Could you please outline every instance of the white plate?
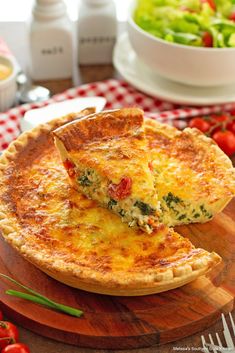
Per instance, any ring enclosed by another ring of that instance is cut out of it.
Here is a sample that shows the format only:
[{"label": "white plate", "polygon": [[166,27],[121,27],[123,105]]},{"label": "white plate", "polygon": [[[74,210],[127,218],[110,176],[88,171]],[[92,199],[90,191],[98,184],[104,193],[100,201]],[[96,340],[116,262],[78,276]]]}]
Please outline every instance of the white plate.
[{"label": "white plate", "polygon": [[115,67],[124,78],[128,82],[143,92],[158,98],[176,103],[191,105],[207,105],[229,103],[235,101],[235,84],[227,86],[213,87],[195,87],[181,84],[170,81],[159,76],[148,68],[137,56],[131,46],[127,33],[123,33],[116,44],[114,51],[113,61]]},{"label": "white plate", "polygon": [[30,110],[26,112],[24,116],[20,121],[21,131],[25,131],[29,130],[38,125],[42,123],[45,123],[55,118],[58,118],[64,115],[71,113],[75,113],[80,111],[88,107],[95,107],[97,112],[101,111],[104,107],[106,103],[106,99],[102,97],[86,97],[82,98],[76,98],[67,100],[60,102],[50,104],[44,107]]}]

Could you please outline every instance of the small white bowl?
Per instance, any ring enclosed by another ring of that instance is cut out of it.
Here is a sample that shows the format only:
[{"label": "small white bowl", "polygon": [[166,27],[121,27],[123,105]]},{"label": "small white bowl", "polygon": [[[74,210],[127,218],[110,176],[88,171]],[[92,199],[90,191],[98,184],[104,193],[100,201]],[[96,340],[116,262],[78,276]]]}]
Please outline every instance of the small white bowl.
[{"label": "small white bowl", "polygon": [[195,47],[172,43],[165,41],[150,34],[139,27],[133,20],[133,14],[136,7],[137,1],[135,0],[131,4],[128,19],[128,32],[130,41],[132,46],[139,58],[155,72],[163,77],[173,81],[189,85],[198,86],[218,86],[227,85],[235,83],[235,48],[213,48]]},{"label": "small white bowl", "polygon": [[14,103],[16,99],[17,86],[16,79],[18,70],[18,66],[15,60],[12,56],[6,56],[0,55],[0,64],[4,65],[10,68],[11,69],[11,73],[4,79],[0,80],[0,111],[2,112],[10,108]]}]

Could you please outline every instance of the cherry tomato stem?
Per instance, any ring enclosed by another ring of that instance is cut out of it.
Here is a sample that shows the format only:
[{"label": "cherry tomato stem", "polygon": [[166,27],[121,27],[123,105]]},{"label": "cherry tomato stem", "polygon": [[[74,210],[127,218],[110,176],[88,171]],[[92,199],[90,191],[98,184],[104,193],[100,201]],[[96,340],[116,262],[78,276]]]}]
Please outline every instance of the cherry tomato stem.
[{"label": "cherry tomato stem", "polygon": [[235,111],[229,113],[213,114],[209,116],[205,117],[197,117],[192,119],[189,123],[189,127],[198,129],[204,133],[209,137],[212,137],[218,145],[228,156],[232,156],[235,152]]},{"label": "cherry tomato stem", "polygon": [[10,343],[14,343],[17,342],[19,336],[17,327],[11,323],[6,321],[0,321],[0,349],[2,349]]}]

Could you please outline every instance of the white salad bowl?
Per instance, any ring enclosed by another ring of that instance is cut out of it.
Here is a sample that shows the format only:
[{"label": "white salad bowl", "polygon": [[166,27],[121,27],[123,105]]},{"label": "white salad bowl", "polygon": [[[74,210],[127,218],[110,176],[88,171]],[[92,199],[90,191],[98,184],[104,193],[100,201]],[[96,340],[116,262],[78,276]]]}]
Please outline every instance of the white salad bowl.
[{"label": "white salad bowl", "polygon": [[139,27],[134,21],[133,16],[137,1],[135,0],[131,4],[128,19],[128,33],[131,44],[139,59],[149,67],[153,71],[161,76],[170,80],[184,84],[195,86],[218,86],[227,85],[235,83],[235,48],[212,48],[196,47],[172,43],[153,36]]}]

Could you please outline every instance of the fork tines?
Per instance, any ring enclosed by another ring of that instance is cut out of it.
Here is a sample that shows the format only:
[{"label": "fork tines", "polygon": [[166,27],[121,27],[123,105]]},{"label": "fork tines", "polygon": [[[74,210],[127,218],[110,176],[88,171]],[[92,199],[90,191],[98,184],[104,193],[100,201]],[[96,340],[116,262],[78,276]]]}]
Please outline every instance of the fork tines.
[{"label": "fork tines", "polygon": [[[222,321],[224,330],[223,332],[227,346],[227,347],[232,348],[234,348],[234,345],[232,337],[230,332],[229,329],[228,325],[225,318],[224,314],[220,315],[222,316]],[[231,313],[229,314],[231,315],[229,315],[232,326],[233,328],[234,324],[233,319]]]},{"label": "fork tines", "polygon": [[209,334],[209,337],[210,343],[207,343],[204,336],[202,334],[201,338],[203,349],[204,352],[207,353],[211,352],[215,353],[219,352],[224,353],[224,352],[235,353],[234,341],[235,333],[235,326],[233,318],[231,313],[229,313],[229,315],[231,326],[231,330],[230,330],[227,322],[226,321],[224,314],[221,314],[222,321],[223,327],[223,333],[227,346],[228,347],[223,347],[219,334],[216,331],[216,339],[218,343],[218,345],[215,344],[213,338],[211,334]]}]

